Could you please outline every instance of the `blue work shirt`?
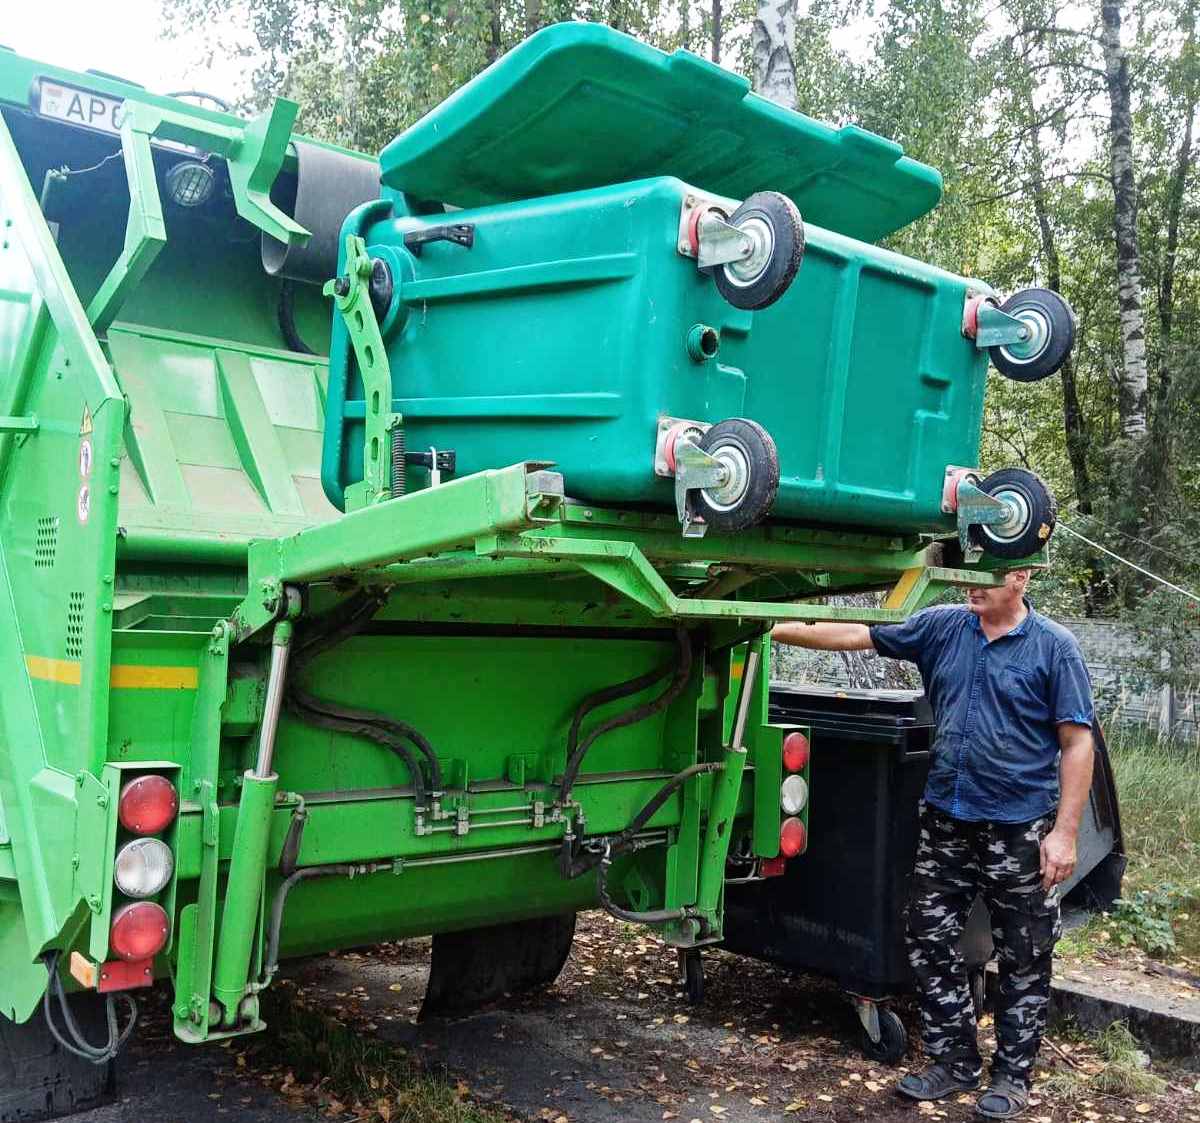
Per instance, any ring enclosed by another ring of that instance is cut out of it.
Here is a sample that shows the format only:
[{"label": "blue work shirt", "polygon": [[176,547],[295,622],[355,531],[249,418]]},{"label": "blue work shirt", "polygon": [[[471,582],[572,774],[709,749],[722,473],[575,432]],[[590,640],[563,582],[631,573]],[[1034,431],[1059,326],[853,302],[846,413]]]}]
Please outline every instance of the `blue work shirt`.
[{"label": "blue work shirt", "polygon": [[926,802],[954,818],[971,821],[1029,822],[1056,808],[1059,796],[1057,725],[1068,722],[1091,727],[1094,709],[1090,680],[1076,638],[1065,628],[1034,611],[1027,603],[1028,613],[1016,629],[989,642],[976,615],[964,606],[937,606],[918,612],[903,624],[871,626],[871,639],[880,655],[916,662],[935,716],[936,728],[925,794]]}]

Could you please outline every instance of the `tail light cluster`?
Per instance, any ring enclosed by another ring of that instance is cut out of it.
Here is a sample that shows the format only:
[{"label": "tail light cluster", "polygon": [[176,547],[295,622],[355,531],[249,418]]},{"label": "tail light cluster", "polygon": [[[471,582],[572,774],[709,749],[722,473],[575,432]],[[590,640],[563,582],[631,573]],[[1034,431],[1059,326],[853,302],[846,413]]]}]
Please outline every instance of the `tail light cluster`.
[{"label": "tail light cluster", "polygon": [[170,883],[174,870],[174,857],[169,845],[159,835],[175,822],[179,807],[178,791],[167,777],[157,774],[145,774],[129,780],[122,788],[118,800],[118,820],[125,833],[133,836],[119,845],[114,864],[114,882],[120,893],[129,900],[114,909],[109,940],[111,952],[125,962],[150,960],[165,946],[169,931],[169,919],[163,907],[152,899]]},{"label": "tail light cluster", "polygon": [[[790,859],[803,853],[807,847],[807,832],[803,817],[808,805],[809,791],[807,776],[810,754],[809,738],[799,730],[788,733],[784,738],[782,750],[783,777],[780,790],[780,804],[784,816],[780,829],[780,859]],[[783,872],[780,860],[776,859],[779,874]]]}]

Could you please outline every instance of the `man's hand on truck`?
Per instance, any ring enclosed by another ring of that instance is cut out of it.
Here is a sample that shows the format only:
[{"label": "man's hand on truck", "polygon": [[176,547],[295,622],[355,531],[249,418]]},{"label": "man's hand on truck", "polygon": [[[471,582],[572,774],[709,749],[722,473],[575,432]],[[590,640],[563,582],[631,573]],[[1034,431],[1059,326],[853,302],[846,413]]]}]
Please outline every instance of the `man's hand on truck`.
[{"label": "man's hand on truck", "polygon": [[772,639],[777,642],[812,649],[832,651],[875,650],[868,626],[856,623],[821,622],[817,623],[795,622],[778,623],[772,630]]}]

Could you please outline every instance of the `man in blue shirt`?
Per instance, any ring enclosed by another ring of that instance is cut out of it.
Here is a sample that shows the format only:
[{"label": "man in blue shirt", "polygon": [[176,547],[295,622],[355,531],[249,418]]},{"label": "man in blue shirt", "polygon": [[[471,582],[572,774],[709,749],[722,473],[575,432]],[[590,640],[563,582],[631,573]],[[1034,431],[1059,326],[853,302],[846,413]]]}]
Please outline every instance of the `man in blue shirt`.
[{"label": "man in blue shirt", "polygon": [[935,1099],[980,1086],[982,1069],[969,987],[958,945],[973,900],[981,892],[990,912],[1000,972],[995,1022],[998,1045],[988,1090],[978,1099],[978,1113],[990,1118],[1012,1119],[1026,1107],[1034,1063],[1047,1020],[1053,948],[1061,932],[1057,886],[1075,870],[1077,828],[1091,787],[1093,701],[1089,677],[1073,634],[1035,611],[1023,597],[1032,571],[1020,568],[1007,573],[1002,587],[970,589],[966,606],[932,607],[897,625],[785,623],[774,628],[776,641],[822,650],[868,650],[917,663],[936,719],[929,775],[920,810],[920,832],[907,918],[908,952],[916,979],[928,1067],[901,1079],[897,1090],[915,1099]]}]

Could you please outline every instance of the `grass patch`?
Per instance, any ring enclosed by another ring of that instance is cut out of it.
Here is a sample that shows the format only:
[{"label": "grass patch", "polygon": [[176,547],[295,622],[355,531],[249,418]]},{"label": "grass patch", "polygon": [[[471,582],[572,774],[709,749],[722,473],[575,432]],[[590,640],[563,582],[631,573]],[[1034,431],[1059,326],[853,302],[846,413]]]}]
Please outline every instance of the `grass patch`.
[{"label": "grass patch", "polygon": [[[1200,958],[1200,744],[1165,741],[1132,731],[1120,731],[1108,742],[1118,791],[1129,867],[1125,879],[1124,896],[1128,904],[1118,909],[1116,916],[1140,946],[1165,943],[1162,930],[1154,928],[1154,920],[1162,920],[1172,932],[1178,954]],[[1170,954],[1160,946],[1158,954]]]},{"label": "grass patch", "polygon": [[1133,1098],[1158,1096],[1166,1090],[1167,1081],[1147,1070],[1137,1041],[1124,1022],[1114,1022],[1098,1035],[1084,1038],[1083,1043],[1093,1056],[1085,1062],[1086,1068],[1062,1070],[1045,1081],[1044,1090],[1053,1095],[1071,1098],[1087,1093]]},{"label": "grass patch", "polygon": [[415,1064],[400,1048],[367,1033],[358,1032],[322,1012],[306,1006],[287,986],[280,984],[263,996],[263,1015],[269,1027],[252,1044],[257,1067],[275,1070],[280,1075],[278,1090],[341,1118],[347,1111],[363,1119],[377,1119],[389,1123],[505,1123],[511,1115],[469,1101],[465,1085],[455,1085]]}]

